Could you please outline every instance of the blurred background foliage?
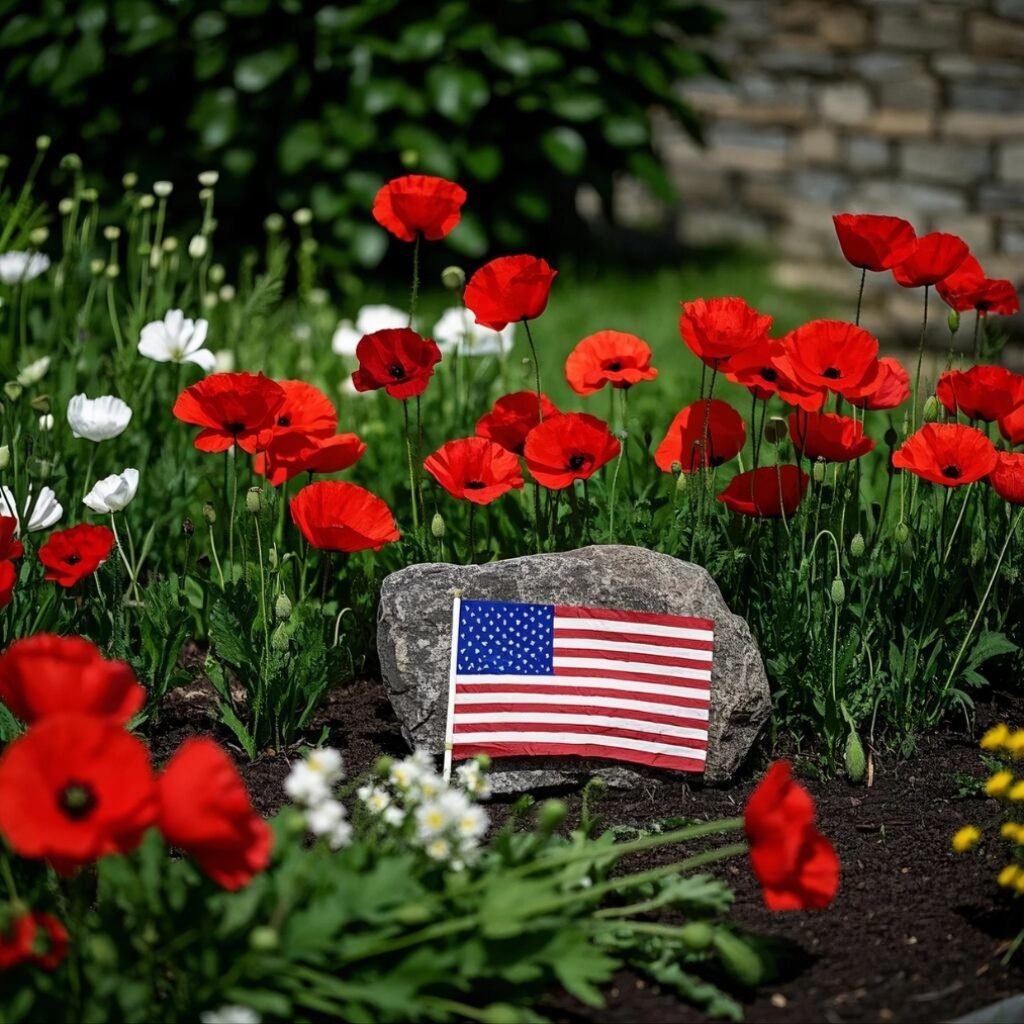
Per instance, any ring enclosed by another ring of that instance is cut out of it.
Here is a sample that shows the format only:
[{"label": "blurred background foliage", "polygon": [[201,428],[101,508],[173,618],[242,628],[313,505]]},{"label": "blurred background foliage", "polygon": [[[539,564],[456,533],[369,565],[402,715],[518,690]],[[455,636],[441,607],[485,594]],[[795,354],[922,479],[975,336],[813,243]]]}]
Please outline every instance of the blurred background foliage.
[{"label": "blurred background foliage", "polygon": [[379,266],[387,254],[386,237],[366,214],[377,188],[390,177],[413,171],[458,179],[471,194],[465,217],[449,242],[466,259],[527,248],[553,256],[586,250],[586,236],[573,199],[580,182],[594,186],[609,211],[614,176],[628,171],[666,199],[673,191],[651,146],[649,111],[661,106],[699,139],[700,125],[675,88],[685,77],[721,70],[701,48],[720,18],[708,5],[677,0],[504,0],[500,3],[375,0],[329,6],[306,0],[73,0],[0,0],[1,121],[6,151],[18,164],[31,162],[36,136],[44,132],[83,159],[90,184],[109,189],[126,170],[138,173],[141,186],[163,179],[184,183],[206,168],[219,169],[218,230],[221,249],[259,243],[263,215],[309,206],[320,225],[321,257],[344,287],[354,286],[359,270]]}]

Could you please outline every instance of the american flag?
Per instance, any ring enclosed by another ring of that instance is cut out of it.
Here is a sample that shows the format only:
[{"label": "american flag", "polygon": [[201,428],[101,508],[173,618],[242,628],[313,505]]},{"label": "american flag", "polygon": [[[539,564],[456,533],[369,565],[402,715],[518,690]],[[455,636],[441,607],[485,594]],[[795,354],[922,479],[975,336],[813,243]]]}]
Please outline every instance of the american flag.
[{"label": "american flag", "polygon": [[482,753],[492,756],[576,756],[614,759],[687,772],[702,772],[706,761],[713,647],[713,622],[703,618],[588,607],[456,599],[453,614],[453,638],[448,726],[449,762]]}]

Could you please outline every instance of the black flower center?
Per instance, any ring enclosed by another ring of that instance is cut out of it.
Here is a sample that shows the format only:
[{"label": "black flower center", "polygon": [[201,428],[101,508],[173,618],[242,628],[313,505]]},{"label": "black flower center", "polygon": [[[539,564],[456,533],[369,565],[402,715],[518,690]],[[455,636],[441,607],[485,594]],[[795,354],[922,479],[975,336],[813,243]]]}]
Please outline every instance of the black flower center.
[{"label": "black flower center", "polygon": [[406,372],[403,366],[399,363],[394,363],[388,369],[389,375],[396,380],[401,380],[405,378]]},{"label": "black flower center", "polygon": [[832,367],[828,367],[822,372],[822,376],[829,379],[837,379],[841,376],[841,372],[838,368]]},{"label": "black flower center", "polygon": [[621,364],[618,360],[614,360],[606,364],[606,369],[613,372],[619,372],[622,368]]},{"label": "black flower center", "polygon": [[82,560],[81,556],[77,553],[73,553],[65,558],[64,561],[69,565],[73,566],[79,564]]},{"label": "black flower center", "polygon": [[474,490],[481,489],[485,488],[485,483],[480,480],[470,480],[465,483],[465,488]]},{"label": "black flower center", "polygon": [[230,421],[225,424],[225,429],[232,434],[240,434],[244,428],[244,423],[237,421]]},{"label": "black flower center", "polygon": [[763,379],[770,382],[773,382],[777,380],[778,374],[776,370],[770,367],[761,368],[760,374]]},{"label": "black flower center", "polygon": [[944,467],[942,471],[943,476],[949,479],[959,479],[962,474],[960,468],[955,465],[949,465]]},{"label": "black flower center", "polygon": [[291,421],[290,416],[286,415],[278,416],[277,423],[278,427],[288,427],[291,425]]},{"label": "black flower center", "polygon": [[69,818],[74,821],[80,821],[87,817],[95,808],[98,802],[96,795],[92,787],[87,783],[72,779],[66,785],[59,793],[57,800],[59,809]]},{"label": "black flower center", "polygon": [[576,471],[582,468],[586,460],[584,456],[580,454],[574,454],[569,458],[568,463],[569,469]]}]

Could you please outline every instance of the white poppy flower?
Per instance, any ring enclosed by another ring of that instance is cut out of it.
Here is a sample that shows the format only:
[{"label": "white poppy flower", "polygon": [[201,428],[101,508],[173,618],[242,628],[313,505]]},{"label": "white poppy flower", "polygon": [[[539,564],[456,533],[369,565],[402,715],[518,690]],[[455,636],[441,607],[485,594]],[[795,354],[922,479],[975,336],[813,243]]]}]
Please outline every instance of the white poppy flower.
[{"label": "white poppy flower", "polygon": [[18,383],[25,387],[29,387],[34,385],[42,379],[48,371],[51,361],[50,356],[43,356],[22,369],[17,376]]},{"label": "white poppy flower", "polygon": [[8,285],[24,284],[36,278],[45,272],[50,266],[50,260],[45,254],[28,251],[14,251],[0,254],[0,281]]},{"label": "white poppy flower", "polygon": [[51,528],[61,519],[64,510],[52,489],[45,486],[40,489],[38,501],[34,501],[34,496],[30,490],[20,516],[16,508],[15,497],[9,487],[0,487],[0,515],[14,517],[18,524],[16,532],[20,532],[22,516],[31,512],[28,523],[28,532],[35,532]]},{"label": "white poppy flower", "polygon": [[212,352],[203,348],[207,337],[208,321],[204,319],[194,320],[185,318],[182,310],[172,309],[165,316],[163,320],[150,322],[142,328],[138,350],[141,355],[159,362],[192,363],[198,365],[207,373],[213,370],[216,364],[216,357]]},{"label": "white poppy flower", "polygon": [[203,1012],[200,1016],[201,1024],[261,1024],[262,1018],[259,1013],[247,1007],[235,1005],[225,1005],[216,1010]]},{"label": "white poppy flower", "polygon": [[346,818],[346,812],[344,806],[336,800],[330,799],[320,802],[306,812],[306,822],[310,832],[316,835],[327,835],[335,830]]},{"label": "white poppy flower", "polygon": [[48,432],[53,430],[55,421],[54,416],[50,413],[39,416],[39,427],[41,431]]},{"label": "white poppy flower", "polygon": [[116,397],[109,395],[90,400],[85,394],[77,394],[70,400],[67,412],[68,421],[74,437],[99,442],[119,436],[127,427],[132,417],[132,410],[125,402]]},{"label": "white poppy flower", "polygon": [[139,470],[132,468],[127,468],[120,473],[110,475],[98,481],[83,499],[84,504],[96,513],[106,514],[122,511],[133,500],[137,492],[139,480]]},{"label": "white poppy flower", "polygon": [[515,325],[511,323],[498,333],[477,323],[472,313],[460,307],[454,307],[445,311],[434,327],[432,335],[442,352],[454,352],[463,356],[501,356],[511,351],[515,334]]},{"label": "white poppy flower", "polygon": [[384,304],[363,306],[359,311],[354,323],[350,320],[341,320],[332,338],[332,350],[339,356],[354,357],[358,343],[364,335],[387,329],[405,328],[409,326],[409,312]]}]

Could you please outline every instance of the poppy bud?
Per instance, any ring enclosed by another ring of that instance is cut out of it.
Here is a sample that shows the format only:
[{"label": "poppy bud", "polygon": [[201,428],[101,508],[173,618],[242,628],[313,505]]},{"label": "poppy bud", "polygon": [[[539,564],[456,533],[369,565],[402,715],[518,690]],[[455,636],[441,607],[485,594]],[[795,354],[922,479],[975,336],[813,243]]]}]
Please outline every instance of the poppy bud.
[{"label": "poppy bud", "polygon": [[556,799],[549,799],[542,804],[538,812],[537,820],[539,829],[543,834],[550,835],[560,826],[567,816],[567,807],[563,801]]},{"label": "poppy bud", "polygon": [[288,652],[290,641],[290,634],[284,622],[281,622],[275,629],[271,636],[270,646],[275,652],[284,653]]},{"label": "poppy bud", "polygon": [[292,603],[286,593],[281,592],[276,599],[274,610],[275,616],[280,620],[286,620],[290,618],[292,611]]},{"label": "poppy bud", "polygon": [[705,921],[691,921],[680,928],[677,934],[684,946],[691,951],[698,952],[706,950],[712,943],[715,933],[713,927]]},{"label": "poppy bud", "polygon": [[39,135],[36,140],[36,146],[37,150],[44,152],[49,149],[52,141],[50,135]]},{"label": "poppy bud", "polygon": [[118,963],[118,957],[116,947],[110,937],[101,933],[92,936],[88,939],[87,944],[90,961],[102,969],[110,971],[116,970]]},{"label": "poppy bud", "polygon": [[909,528],[905,522],[899,522],[894,529],[894,538],[898,544],[905,544],[909,538],[910,534]]},{"label": "poppy bud", "polygon": [[190,538],[193,536],[195,528],[193,520],[187,517],[183,520],[182,527],[182,532],[186,538]]},{"label": "poppy bud", "polygon": [[740,938],[728,931],[722,929],[715,932],[713,943],[724,967],[738,980],[743,984],[752,987],[760,983],[763,973],[763,966],[757,953]]},{"label": "poppy bud", "polygon": [[48,414],[51,408],[50,399],[48,395],[39,395],[32,399],[30,403],[33,410],[42,414]]},{"label": "poppy bud", "polygon": [[216,185],[219,179],[219,173],[215,170],[202,171],[198,176],[198,183],[205,188],[211,188]]},{"label": "poppy bud", "polygon": [[91,187],[81,189],[80,196],[82,201],[94,203],[98,201],[98,189]]},{"label": "poppy bud", "polygon": [[212,285],[218,286],[224,281],[226,274],[225,267],[221,264],[217,263],[211,265],[209,269],[209,280]]},{"label": "poppy bud", "polygon": [[31,244],[35,247],[39,247],[46,241],[49,236],[49,229],[45,227],[38,227],[30,232],[29,237]]},{"label": "poppy bud", "polygon": [[217,519],[217,514],[214,505],[210,502],[204,503],[202,511],[203,517],[206,523],[211,526],[215,524]]},{"label": "poppy bud", "polygon": [[772,416],[764,428],[764,439],[769,443],[776,444],[783,440],[788,434],[788,428],[785,419],[781,417]]},{"label": "poppy bud", "polygon": [[16,381],[9,381],[4,384],[4,391],[10,401],[15,402],[20,398],[23,392],[22,386]]},{"label": "poppy bud", "polygon": [[373,769],[374,774],[383,777],[387,777],[394,762],[393,758],[385,756],[379,758],[375,763]]},{"label": "poppy bud", "polygon": [[826,466],[824,462],[819,460],[814,463],[812,468],[813,478],[816,483],[821,483],[824,481],[826,472]]},{"label": "poppy bud", "polygon": [[408,148],[400,152],[399,157],[400,161],[405,168],[410,169],[414,168],[419,164],[420,158],[418,151]]},{"label": "poppy bud", "polygon": [[863,557],[865,550],[865,541],[862,534],[858,531],[851,540],[850,547],[850,555],[857,558]]},{"label": "poppy bud", "polygon": [[840,607],[844,603],[846,594],[843,580],[838,576],[832,581],[830,593],[833,603]]},{"label": "poppy bud", "polygon": [[[105,269],[105,274],[108,279],[113,280],[119,276],[120,270],[119,266],[116,264],[108,264]],[[154,250],[157,254],[160,250]],[[152,259],[151,264],[152,266]]]},{"label": "poppy bud", "polygon": [[228,303],[234,300],[236,293],[235,288],[229,284],[223,284],[217,293],[222,302]]},{"label": "poppy bud", "polygon": [[275,950],[279,947],[280,939],[278,931],[270,926],[260,926],[253,929],[249,935],[249,947],[255,951],[268,952]]},{"label": "poppy bud", "polygon": [[445,521],[439,512],[436,512],[431,521],[431,530],[432,536],[436,539],[440,539],[444,538],[446,531]]},{"label": "poppy bud", "polygon": [[6,469],[10,464],[11,459],[10,454],[10,448],[8,445],[0,446],[0,470]]},{"label": "poppy bud", "polygon": [[159,198],[163,199],[169,197],[173,190],[173,185],[170,181],[162,180],[153,183],[153,193]]},{"label": "poppy bud", "polygon": [[201,259],[206,255],[207,249],[207,240],[204,235],[194,235],[191,239],[188,246],[188,253],[191,258],[195,260]]},{"label": "poppy bud", "polygon": [[58,204],[58,210],[61,215],[66,216],[71,214],[74,208],[74,200],[68,197],[65,197],[60,200]]},{"label": "poppy bud", "polygon": [[302,207],[294,211],[292,218],[295,224],[299,226],[307,226],[312,222],[313,216],[311,209]]},{"label": "poppy bud", "polygon": [[846,743],[844,754],[844,759],[847,775],[851,782],[858,783],[863,779],[866,769],[866,760],[863,746],[855,729],[851,728]]},{"label": "poppy bud", "polygon": [[122,177],[122,185],[126,190],[134,188],[138,182],[138,175],[133,172],[127,172]]},{"label": "poppy bud", "polygon": [[271,545],[268,551],[268,564],[271,570],[276,570],[279,565],[279,558],[276,545]]},{"label": "poppy bud", "polygon": [[939,411],[939,404],[936,397],[933,395],[928,397],[923,408],[923,420],[927,423],[934,422],[938,419]]},{"label": "poppy bud", "polygon": [[688,479],[686,475],[680,472],[677,477],[675,487],[675,491],[678,496],[686,492],[688,485]]},{"label": "poppy bud", "polygon": [[49,413],[39,416],[39,429],[42,431],[48,432],[53,430],[55,421],[53,415]]},{"label": "poppy bud", "polygon": [[284,229],[284,219],[279,213],[271,213],[264,219],[264,228],[267,233],[272,234],[278,234]]},{"label": "poppy bud", "polygon": [[155,199],[153,195],[149,194],[144,194],[139,198],[138,203],[140,209],[145,211],[151,209],[155,204]]},{"label": "poppy bud", "polygon": [[90,273],[95,276],[102,274],[106,265],[103,260],[98,258],[95,258],[90,261],[89,266]]},{"label": "poppy bud", "polygon": [[466,281],[465,271],[459,266],[452,265],[447,267],[442,271],[441,276],[442,284],[446,289],[457,292],[462,290]]},{"label": "poppy bud", "polygon": [[899,439],[896,430],[889,426],[884,435],[884,442],[891,448],[897,444]]},{"label": "poppy bud", "polygon": [[250,487],[247,492],[245,500],[246,507],[249,513],[256,515],[260,513],[262,505],[261,494],[261,489],[258,487]]},{"label": "poppy bud", "polygon": [[960,313],[956,310],[950,310],[947,319],[947,323],[950,333],[954,334],[958,331],[960,324]]},{"label": "poppy bud", "polygon": [[106,240],[111,242],[116,241],[119,239],[121,232],[120,228],[115,225],[109,225],[103,229],[103,235]]},{"label": "poppy bud", "polygon": [[80,157],[74,153],[67,153],[61,159],[59,165],[61,169],[76,172],[82,169],[82,162]]},{"label": "poppy bud", "polygon": [[178,250],[178,239],[173,236],[169,236],[164,238],[161,244],[163,251],[167,253],[172,253]]}]

